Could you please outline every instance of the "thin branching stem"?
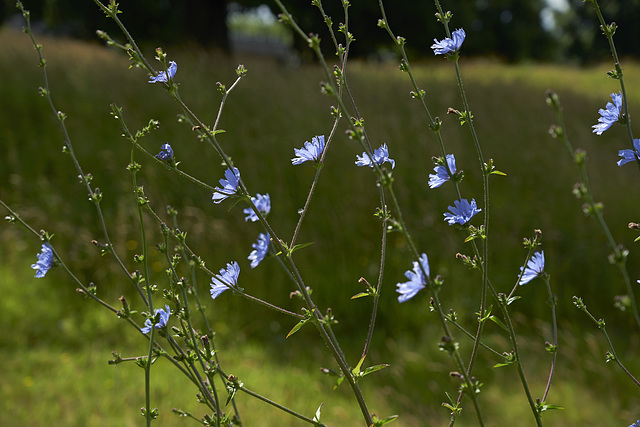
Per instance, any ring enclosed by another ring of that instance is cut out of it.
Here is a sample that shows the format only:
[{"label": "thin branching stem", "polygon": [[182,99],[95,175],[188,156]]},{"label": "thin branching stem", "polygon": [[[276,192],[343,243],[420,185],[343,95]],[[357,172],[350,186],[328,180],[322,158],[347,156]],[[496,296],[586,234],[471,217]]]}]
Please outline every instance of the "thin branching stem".
[{"label": "thin branching stem", "polygon": [[636,324],[640,327],[640,314],[630,277],[626,265],[627,255],[626,250],[622,246],[617,244],[604,217],[602,206],[596,202],[593,196],[586,167],[586,153],[582,152],[577,152],[573,147],[568,137],[562,111],[562,106],[556,93],[549,91],[547,94],[547,102],[554,109],[556,117],[556,125],[551,130],[552,136],[559,138],[563,143],[577,166],[581,181],[581,185],[576,189],[584,200],[587,206],[587,211],[594,216],[602,231],[613,253],[610,257],[617,267],[619,272],[622,277],[625,287],[630,299],[631,310],[633,314]]}]

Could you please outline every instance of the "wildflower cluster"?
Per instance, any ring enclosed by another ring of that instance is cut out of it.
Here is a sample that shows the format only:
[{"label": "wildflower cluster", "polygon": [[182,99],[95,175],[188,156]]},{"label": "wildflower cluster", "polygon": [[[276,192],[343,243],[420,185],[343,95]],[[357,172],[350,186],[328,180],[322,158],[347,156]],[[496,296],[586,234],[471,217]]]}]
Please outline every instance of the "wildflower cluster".
[{"label": "wildflower cluster", "polygon": [[442,164],[437,165],[434,169],[435,174],[430,174],[428,184],[431,189],[439,187],[450,179],[456,172],[456,165],[455,158],[453,154],[447,154],[446,157],[446,166]]},{"label": "wildflower cluster", "polygon": [[212,298],[216,299],[220,294],[228,289],[236,287],[240,269],[238,263],[235,261],[227,264],[226,268],[220,269],[219,274],[212,276],[211,288],[210,293]]},{"label": "wildflower cluster", "polygon": [[229,168],[225,171],[225,178],[218,181],[222,188],[216,186],[215,191],[212,197],[214,203],[220,203],[237,192],[240,178],[240,174],[239,170],[235,167]]},{"label": "wildflower cluster", "polygon": [[421,290],[425,288],[428,283],[430,272],[428,259],[426,254],[423,253],[418,260],[413,262],[413,270],[406,271],[405,275],[409,280],[406,282],[397,284],[397,292],[399,293],[398,300],[401,303],[405,302],[412,298]]},{"label": "wildflower cluster", "polygon": [[170,61],[170,65],[166,71],[161,71],[155,76],[150,77],[149,83],[157,83],[155,82],[167,83],[168,81],[173,79],[177,71],[177,63],[174,61]]},{"label": "wildflower cluster", "polygon": [[439,55],[457,52],[462,45],[466,36],[464,29],[459,29],[452,32],[452,38],[446,38],[440,41],[434,38],[434,43],[431,47],[436,55]]},{"label": "wildflower cluster", "polygon": [[169,161],[170,162],[172,161],[174,157],[174,153],[172,147],[167,143],[166,143],[161,146],[161,150],[159,153],[155,155],[155,157],[161,160]]},{"label": "wildflower cluster", "polygon": [[356,156],[357,159],[355,163],[358,166],[368,166],[373,168],[373,163],[375,163],[379,166],[386,162],[391,163],[392,169],[395,168],[395,161],[389,157],[389,152],[386,142],[382,145],[373,152],[373,159],[364,151],[361,156]]},{"label": "wildflower cluster", "polygon": [[449,212],[444,213],[445,220],[451,225],[458,224],[463,225],[470,221],[473,216],[478,213],[482,211],[482,209],[478,208],[475,199],[470,202],[466,199],[454,200],[454,206],[448,206]]},{"label": "wildflower cluster", "polygon": [[54,261],[53,251],[49,243],[44,243],[41,248],[41,252],[37,255],[38,261],[34,264],[30,267],[36,270],[35,278],[43,278],[47,273],[53,265]]},{"label": "wildflower cluster", "polygon": [[305,142],[303,148],[299,149],[295,148],[294,153],[296,157],[292,158],[291,161],[293,165],[297,165],[302,163],[308,161],[318,162],[319,161],[325,146],[325,138],[323,134],[319,136],[314,136],[311,142]]},{"label": "wildflower cluster", "polygon": [[521,277],[518,285],[524,285],[528,283],[535,278],[543,274],[544,270],[545,260],[543,251],[539,252],[536,252],[528,262],[526,267],[522,273],[523,267],[521,267]]},{"label": "wildflower cluster", "polygon": [[155,310],[153,318],[158,320],[154,325],[151,319],[146,319],[145,326],[140,330],[144,334],[148,334],[154,326],[157,329],[165,328],[170,317],[171,311],[167,304],[164,309],[160,308]]}]

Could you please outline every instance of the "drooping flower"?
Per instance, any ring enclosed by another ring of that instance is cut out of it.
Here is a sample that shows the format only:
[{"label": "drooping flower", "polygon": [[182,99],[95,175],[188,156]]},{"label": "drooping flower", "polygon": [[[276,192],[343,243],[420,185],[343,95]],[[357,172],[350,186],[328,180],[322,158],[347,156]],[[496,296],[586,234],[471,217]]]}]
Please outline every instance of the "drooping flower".
[{"label": "drooping flower", "polygon": [[167,143],[166,143],[161,146],[161,151],[157,154],[154,156],[159,159],[171,161],[173,159],[174,153],[172,147]]},{"label": "drooping flower", "polygon": [[212,276],[211,290],[210,291],[212,299],[216,299],[220,294],[231,287],[236,285],[240,270],[238,263],[234,261],[235,262],[227,263],[227,267],[220,270],[219,274]]},{"label": "drooping flower", "polygon": [[238,187],[240,176],[239,170],[234,166],[233,169],[229,168],[225,171],[225,179],[220,179],[219,182],[222,188],[217,187],[214,189],[215,191],[212,197],[214,203],[219,203],[221,202],[230,196],[236,193]]},{"label": "drooping flower", "polygon": [[[435,174],[429,174],[429,188],[436,188],[440,186],[451,178],[447,169],[444,165],[439,165],[434,168]],[[447,154],[446,157],[447,164],[452,174],[456,174],[456,167],[455,158],[453,154]]]},{"label": "drooping flower", "polygon": [[[386,143],[385,143],[373,152],[373,161],[380,166],[385,162],[389,162],[392,166],[392,170],[395,166],[395,161],[389,157],[389,152]],[[363,152],[362,156],[357,156],[356,155],[357,159],[355,163],[358,166],[365,166],[374,167],[371,159],[367,153]]]},{"label": "drooping flower", "polygon": [[618,156],[624,157],[617,162],[618,166],[620,166],[632,161],[637,161],[640,157],[640,139],[633,139],[633,144],[634,150],[630,149],[619,150]]},{"label": "drooping flower", "polygon": [[149,333],[153,327],[160,329],[166,327],[169,317],[171,313],[169,306],[165,304],[165,309],[159,308],[155,310],[154,316],[154,320],[158,317],[158,321],[154,326],[151,319],[147,319],[145,322],[145,327],[141,328],[141,332],[145,334]]},{"label": "drooping flower", "polygon": [[304,148],[298,149],[294,147],[294,153],[297,157],[291,159],[293,165],[297,165],[307,161],[318,161],[324,149],[325,145],[325,139],[324,135],[320,135],[312,137],[312,142],[304,142]]},{"label": "drooping flower", "polygon": [[474,215],[483,209],[478,208],[475,199],[472,199],[471,203],[464,199],[454,201],[454,206],[449,206],[448,208],[450,212],[444,213],[445,220],[451,225],[457,223],[463,225],[467,223]]},{"label": "drooping flower", "polygon": [[441,41],[434,39],[434,43],[431,47],[434,51],[434,55],[445,54],[457,51],[461,46],[466,36],[466,32],[462,29],[458,29],[452,32],[452,38],[446,38]]},{"label": "drooping flower", "polygon": [[426,287],[427,282],[427,278],[425,278],[424,273],[426,273],[428,278],[430,271],[427,255],[423,253],[419,259],[419,262],[415,261],[413,263],[413,270],[409,270],[405,272],[405,276],[410,280],[403,283],[397,283],[397,292],[399,293],[398,300],[401,303],[407,301],[412,298],[422,289]]},{"label": "drooping flower", "polygon": [[621,112],[622,104],[622,96],[621,92],[611,94],[612,102],[607,103],[605,109],[599,109],[600,116],[598,120],[598,124],[592,126],[594,134],[601,135],[605,131],[610,128],[613,124],[619,120]]},{"label": "drooping flower", "polygon": [[170,61],[169,66],[167,72],[163,71],[158,72],[156,76],[151,76],[148,82],[151,83],[162,82],[166,82],[170,79],[173,79],[177,71],[177,65],[175,61]]},{"label": "drooping flower", "polygon": [[260,233],[258,237],[257,242],[252,244],[254,250],[249,254],[248,258],[251,262],[250,264],[251,268],[257,267],[267,254],[269,247],[270,242],[270,238],[269,234]]},{"label": "drooping flower", "polygon": [[[522,274],[522,277],[518,285],[523,285],[529,283],[529,282],[543,273],[544,269],[545,260],[543,251],[532,254],[532,258],[528,261],[527,266]],[[522,273],[523,268],[524,267],[520,267]]]},{"label": "drooping flower", "polygon": [[[270,212],[271,208],[270,197],[268,193],[264,195],[257,193],[255,197],[251,197],[251,200],[259,211],[265,216]],[[243,213],[248,216],[245,217],[245,222],[250,220],[254,222],[258,221],[259,219],[257,215],[251,207],[243,209]]]},{"label": "drooping flower", "polygon": [[41,247],[41,252],[37,255],[38,261],[34,264],[31,265],[31,268],[37,270],[35,276],[37,278],[43,278],[47,273],[52,266],[54,261],[53,251],[49,243],[44,243]]}]

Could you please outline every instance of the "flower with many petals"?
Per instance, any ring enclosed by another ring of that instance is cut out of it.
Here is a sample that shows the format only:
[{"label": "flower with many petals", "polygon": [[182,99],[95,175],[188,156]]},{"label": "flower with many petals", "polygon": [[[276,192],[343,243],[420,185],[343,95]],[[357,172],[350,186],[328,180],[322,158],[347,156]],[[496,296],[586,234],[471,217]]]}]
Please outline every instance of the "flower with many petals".
[{"label": "flower with many petals", "polygon": [[149,82],[147,83],[166,82],[173,79],[177,71],[177,65],[175,61],[170,61],[170,64],[166,72],[162,71],[158,72],[156,76],[151,76]]},{"label": "flower with many petals", "polygon": [[[456,173],[456,167],[455,158],[453,154],[446,155],[446,160],[448,168],[443,164],[437,163],[438,165],[434,169],[435,174],[429,174],[429,188],[436,188],[440,186],[451,178],[450,171],[452,175]],[[441,157],[439,161],[442,161]]]},{"label": "flower with many petals", "polygon": [[164,160],[169,161],[173,160],[174,153],[172,147],[167,143],[166,143],[161,146],[161,150],[157,155],[156,153],[155,157],[161,160]]},{"label": "flower with many petals", "polygon": [[145,322],[145,327],[141,328],[141,332],[145,334],[149,333],[153,327],[160,329],[166,327],[169,317],[171,313],[169,306],[165,304],[165,309],[160,308],[155,310],[154,316],[154,320],[158,319],[157,323],[154,325],[151,319],[147,319]]},{"label": "flower with many petals", "polygon": [[395,166],[395,161],[389,157],[389,152],[386,143],[385,143],[373,152],[373,161],[371,159],[369,155],[365,152],[363,152],[362,156],[357,156],[356,155],[357,159],[355,163],[358,166],[366,166],[373,167],[373,162],[374,162],[380,166],[385,162],[389,162],[392,166],[392,170]]},{"label": "flower with many petals", "polygon": [[607,102],[605,109],[599,109],[599,113],[601,117],[598,120],[598,124],[592,126],[594,134],[600,135],[609,128],[620,119],[621,110],[622,106],[622,96],[621,92],[611,94],[612,102]]},{"label": "flower with many petals", "polygon": [[466,36],[466,32],[462,29],[458,29],[452,32],[452,38],[446,38],[441,41],[434,39],[434,43],[431,47],[433,50],[435,55],[444,54],[455,52],[460,48]]},{"label": "flower with many petals", "polygon": [[37,255],[38,261],[34,264],[30,267],[36,270],[35,278],[43,278],[47,273],[52,266],[54,261],[54,256],[53,251],[49,243],[44,243],[41,247],[41,252]]},{"label": "flower with many petals", "polygon": [[[269,194],[262,195],[258,193],[255,197],[251,197],[252,202],[260,213],[261,213],[265,216],[270,212],[271,208],[270,198]],[[259,219],[257,215],[251,207],[243,209],[243,213],[248,216],[245,217],[245,222],[250,220],[254,222],[258,221]]]},{"label": "flower with many petals", "polygon": [[532,254],[532,258],[528,261],[527,266],[522,273],[523,267],[520,267],[522,276],[520,280],[519,285],[523,285],[528,283],[535,278],[541,275],[544,271],[545,260],[543,251]]},{"label": "flower with many petals", "polygon": [[291,159],[293,165],[297,165],[307,161],[319,161],[325,146],[325,139],[324,135],[321,135],[312,137],[312,142],[304,142],[304,148],[298,149],[294,147],[294,153],[297,157]]},{"label": "flower with many petals", "polygon": [[216,299],[220,294],[231,287],[236,285],[240,270],[238,263],[234,261],[235,262],[227,263],[227,267],[220,270],[219,274],[212,276],[211,290],[210,291],[212,299]]},{"label": "flower with many petals", "polygon": [[454,206],[449,206],[448,208],[450,212],[444,213],[445,220],[451,225],[457,223],[463,225],[470,221],[470,220],[474,215],[483,209],[478,208],[475,199],[472,199],[471,203],[464,199],[454,201]]},{"label": "flower with many petals", "polygon": [[633,139],[633,145],[634,149],[629,149],[619,150],[618,156],[624,157],[617,162],[618,166],[620,166],[632,161],[636,161],[640,160],[640,139]]},{"label": "flower with many petals", "polygon": [[[403,283],[397,283],[397,292],[399,293],[398,300],[401,303],[407,301],[415,296],[418,292],[426,287],[428,278],[430,271],[427,255],[423,253],[419,259],[419,262],[415,261],[413,263],[413,270],[409,270],[405,272],[405,276],[410,280]],[[424,276],[426,272],[427,277]]]},{"label": "flower with many petals", "polygon": [[222,188],[217,187],[214,189],[215,191],[212,197],[214,203],[219,203],[221,202],[230,196],[236,193],[239,183],[240,175],[239,170],[234,166],[233,169],[229,168],[225,171],[225,179],[220,179],[219,182]]},{"label": "flower with many petals", "polygon": [[257,242],[252,244],[254,250],[249,254],[248,258],[251,262],[250,264],[251,268],[256,268],[265,257],[268,251],[270,242],[270,238],[269,234],[260,233],[258,237]]}]

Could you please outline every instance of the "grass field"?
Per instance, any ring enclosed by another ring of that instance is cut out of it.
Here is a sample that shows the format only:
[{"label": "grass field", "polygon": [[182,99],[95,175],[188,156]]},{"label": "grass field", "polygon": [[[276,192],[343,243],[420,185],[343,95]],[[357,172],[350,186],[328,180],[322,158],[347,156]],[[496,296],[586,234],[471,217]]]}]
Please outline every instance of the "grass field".
[{"label": "grass field", "polygon": [[[638,169],[616,167],[618,149],[627,148],[621,128],[597,137],[590,132],[598,111],[618,87],[604,75],[609,66],[582,69],[543,65],[506,65],[462,58],[463,77],[485,153],[508,176],[492,180],[491,277],[501,291],[512,287],[525,254],[520,242],[541,228],[547,265],[559,303],[559,366],[548,401],[567,409],[544,414],[545,426],[627,425],[640,416],[638,392],[614,365],[605,365],[603,336],[571,304],[571,296],[580,294],[597,317],[605,317],[622,358],[633,372],[640,372],[638,335],[627,315],[612,308],[614,296],[625,292],[614,268],[608,264],[605,240],[570,191],[578,175],[563,147],[546,133],[554,115],[544,102],[544,90],[554,88],[563,102],[571,140],[589,153],[590,180],[617,240],[631,249],[629,267],[632,278],[640,277],[640,266],[628,222],[637,220]],[[0,389],[0,424],[4,426],[41,425],[142,425],[139,409],[144,403],[143,371],[133,365],[107,366],[113,349],[126,356],[144,355],[146,345],[139,335],[75,294],[75,287],[59,269],[36,281],[30,268],[40,244],[15,226],[0,225],[0,313],[3,380]],[[43,39],[54,100],[65,113],[78,158],[105,195],[103,207],[118,250],[132,265],[138,232],[129,173],[130,150],[108,108],[111,102],[121,106],[131,129],[142,128],[151,117],[160,120],[161,128],[142,140],[152,153],[168,140],[185,170],[214,186],[224,171],[218,158],[175,118],[179,110],[159,86],[147,85],[144,72],[129,69],[126,57],[97,45],[67,40]],[[177,60],[181,96],[206,123],[213,123],[220,99],[215,82],[232,83],[236,64],[242,61],[250,72],[230,97],[220,126],[228,131],[220,137],[252,192],[270,193],[273,207],[269,220],[288,240],[312,179],[313,168],[292,168],[293,148],[330,129],[329,100],[319,93],[320,70],[313,64],[290,68],[255,58],[224,58],[186,47],[169,49],[169,58]],[[115,303],[122,293],[133,302],[136,296],[111,262],[98,254],[90,240],[100,238],[98,222],[67,156],[61,153],[62,136],[43,99],[36,94],[42,80],[35,53],[24,35],[3,29],[0,33],[0,63],[2,71],[0,129],[0,198],[14,207],[33,227],[55,233],[54,244],[83,282],[95,282],[102,297]],[[429,190],[426,184],[438,148],[416,103],[408,98],[409,82],[394,64],[353,63],[349,70],[350,84],[375,147],[386,141],[397,164],[394,173],[396,188],[414,239],[430,255],[431,271],[447,280],[441,295],[446,308],[455,308],[466,325],[473,325],[479,280],[455,260],[455,252],[468,252],[460,235],[442,221],[442,214],[454,198],[452,191]],[[358,277],[373,278],[379,261],[378,222],[372,215],[378,201],[373,176],[352,164],[360,148],[340,134],[329,154],[315,200],[300,239],[316,243],[296,255],[321,307],[331,306],[340,322],[337,331],[351,360],[359,359],[370,308],[367,300],[348,301],[360,288]],[[223,363],[249,387],[310,416],[323,401],[323,422],[337,426],[359,425],[360,417],[345,386],[333,392],[331,379],[320,375],[319,367],[332,364],[311,328],[284,340],[292,322],[229,293],[207,304]],[[392,365],[362,384],[374,412],[381,416],[399,414],[398,426],[445,425],[448,413],[439,403],[458,386],[447,374],[453,367],[435,345],[442,334],[422,298],[399,306],[393,288],[410,265],[407,245],[399,234],[391,234],[377,334],[367,361]],[[208,193],[192,187],[141,157],[143,183],[152,205],[161,214],[168,203],[180,210],[180,228],[189,232],[189,243],[215,271],[232,259],[241,260],[243,286],[252,293],[294,311],[290,282],[271,259],[252,271],[244,261],[259,229],[246,224],[238,207],[214,206]],[[444,121],[444,137],[465,173],[463,186],[470,196],[481,199],[480,180],[468,131],[445,113],[448,107],[461,108],[451,66],[445,60],[415,65],[415,72],[428,94],[432,111]],[[543,343],[550,338],[549,311],[542,285],[534,282],[521,289],[522,301],[514,315],[534,393],[543,393],[549,361]],[[474,373],[486,384],[481,395],[489,425],[534,424],[511,368],[492,369],[495,359],[483,354]],[[160,426],[193,424],[168,412],[172,406],[199,412],[193,391],[167,364],[158,363],[152,404],[161,408]],[[262,403],[241,395],[237,401],[246,425],[301,425]],[[625,68],[632,114],[640,105],[640,66],[630,61]],[[498,348],[507,348],[504,339],[490,329],[487,340]],[[470,405],[463,413],[458,425],[475,425]],[[161,281],[164,267],[157,263],[157,281]],[[153,243],[160,233],[149,229]]]}]

